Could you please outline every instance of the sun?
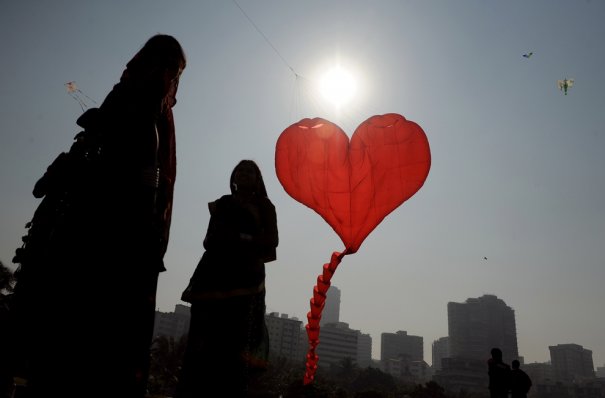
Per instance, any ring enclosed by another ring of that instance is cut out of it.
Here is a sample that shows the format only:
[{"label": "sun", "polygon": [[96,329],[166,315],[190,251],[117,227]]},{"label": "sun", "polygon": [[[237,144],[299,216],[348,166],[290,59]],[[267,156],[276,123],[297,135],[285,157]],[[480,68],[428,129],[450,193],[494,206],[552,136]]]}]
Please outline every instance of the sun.
[{"label": "sun", "polygon": [[338,107],[346,103],[352,99],[356,93],[357,87],[356,81],[353,75],[347,70],[340,66],[335,66],[328,70],[322,77],[319,83],[319,88],[322,95],[329,101]]}]

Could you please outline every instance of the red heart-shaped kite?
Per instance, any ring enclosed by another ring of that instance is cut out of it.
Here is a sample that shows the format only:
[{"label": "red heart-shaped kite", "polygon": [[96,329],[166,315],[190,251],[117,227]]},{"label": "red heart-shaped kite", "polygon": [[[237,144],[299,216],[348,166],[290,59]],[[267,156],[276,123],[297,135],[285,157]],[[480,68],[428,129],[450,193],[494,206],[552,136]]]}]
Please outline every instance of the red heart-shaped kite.
[{"label": "red heart-shaped kite", "polygon": [[295,199],[317,212],[335,231],[344,243],[347,255],[356,252],[370,232],[390,213],[419,190],[428,175],[431,161],[429,144],[422,127],[398,114],[391,113],[371,117],[359,125],[349,142],[347,135],[335,124],[320,118],[302,120],[284,130],[277,141],[275,159],[277,176],[287,193]]}]

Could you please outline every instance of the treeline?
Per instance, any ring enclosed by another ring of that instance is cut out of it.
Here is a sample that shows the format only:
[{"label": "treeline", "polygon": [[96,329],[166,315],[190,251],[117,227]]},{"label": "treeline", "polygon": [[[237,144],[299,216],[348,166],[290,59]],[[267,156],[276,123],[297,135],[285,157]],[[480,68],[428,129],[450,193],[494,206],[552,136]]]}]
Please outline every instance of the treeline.
[{"label": "treeline", "polygon": [[[317,398],[476,398],[472,395],[464,392],[454,394],[448,393],[440,386],[432,381],[422,385],[406,383],[376,368],[360,368],[351,359],[346,359],[331,367],[319,367],[314,383],[304,386],[302,382],[305,369],[303,362],[298,363],[282,358],[272,358],[268,369],[258,374],[248,391],[248,397]],[[161,336],[155,339],[152,351],[152,359],[149,389],[152,398],[171,397],[175,395],[182,358],[186,344],[186,336],[178,340]]]}]

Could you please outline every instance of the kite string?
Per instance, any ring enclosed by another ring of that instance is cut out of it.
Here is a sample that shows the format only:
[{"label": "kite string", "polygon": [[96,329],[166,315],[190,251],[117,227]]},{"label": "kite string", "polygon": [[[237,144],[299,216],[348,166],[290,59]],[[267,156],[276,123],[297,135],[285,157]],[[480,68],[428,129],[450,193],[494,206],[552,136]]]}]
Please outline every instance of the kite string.
[{"label": "kite string", "polygon": [[264,33],[239,4],[236,0],[232,0],[240,11],[253,27],[260,34],[264,41],[268,44],[281,60],[286,67],[292,72],[295,77],[293,87],[291,114],[298,112],[302,114],[302,108],[301,89],[305,91],[304,95],[311,103],[312,107],[318,108],[319,113],[326,110],[318,105],[316,98],[308,93],[307,86],[311,82],[296,71],[285,58]]},{"label": "kite string", "polygon": [[[232,1],[248,21],[277,55],[283,63],[293,74],[295,78],[292,97],[290,115],[297,113],[304,114],[303,105],[303,101],[301,97],[301,92],[309,106],[311,113],[325,114],[330,113],[326,108],[326,106],[322,106],[317,97],[317,88],[313,86],[313,82],[298,73],[273,44],[266,35],[238,3],[237,0]],[[356,126],[353,115],[362,113],[360,109],[356,109],[352,112],[339,110],[339,115],[343,118],[354,128]]]},{"label": "kite string", "polygon": [[295,76],[299,76],[298,75],[291,65],[290,65],[276,48],[267,37],[253,21],[242,8],[237,2],[236,0],[232,0],[246,18],[252,25],[255,29],[280,58],[283,62],[291,71]]},{"label": "kite string", "polygon": [[91,103],[97,104],[97,102],[93,99],[87,95],[79,89],[77,89],[77,91],[89,100],[93,102]]},{"label": "kite string", "polygon": [[290,113],[290,118],[292,118],[292,114],[296,113],[302,106],[300,105],[302,102],[299,97],[300,97],[299,83],[302,76],[298,74],[286,59],[272,43],[264,33],[239,4],[236,0],[233,0],[233,2],[244,16],[265,41],[278,56],[286,67],[293,73],[294,77],[293,90]]}]

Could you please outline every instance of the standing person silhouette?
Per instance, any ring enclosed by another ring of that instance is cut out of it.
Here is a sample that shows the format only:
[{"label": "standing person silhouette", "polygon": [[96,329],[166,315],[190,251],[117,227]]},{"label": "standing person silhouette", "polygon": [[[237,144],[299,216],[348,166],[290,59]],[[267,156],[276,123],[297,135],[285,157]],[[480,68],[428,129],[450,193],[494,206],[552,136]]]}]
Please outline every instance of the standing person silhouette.
[{"label": "standing person silhouette", "polygon": [[180,43],[172,36],[159,34],[150,38],[128,63],[119,81],[98,108],[89,109],[76,122],[85,130],[78,135],[69,152],[60,155],[36,184],[33,195],[43,199],[34,215],[24,247],[18,250],[14,261],[20,264],[14,293],[16,334],[19,338],[18,358],[21,372],[27,379],[28,397],[143,397],[146,391],[158,275],[164,270],[163,259],[168,243],[176,168],[175,133],[172,108],[175,104],[179,78],[186,65],[186,58]]},{"label": "standing person silhouette", "polygon": [[491,348],[491,357],[488,361],[489,389],[490,393],[490,398],[507,398],[510,390],[511,376],[511,371],[510,366],[502,362],[502,351],[498,348]]},{"label": "standing person silhouette", "polygon": [[268,197],[260,170],[255,162],[243,159],[233,170],[230,180],[231,194],[209,203],[210,219],[204,242],[205,251],[182,297],[183,301],[191,302],[191,321],[181,378],[176,397],[245,397],[252,373],[265,367],[268,354],[268,335],[265,323],[265,263],[275,260],[278,241],[277,219],[275,209]]},{"label": "standing person silhouette", "polygon": [[520,363],[517,359],[512,361],[511,382],[511,398],[526,398],[529,391],[533,383],[527,373],[520,369]]}]

